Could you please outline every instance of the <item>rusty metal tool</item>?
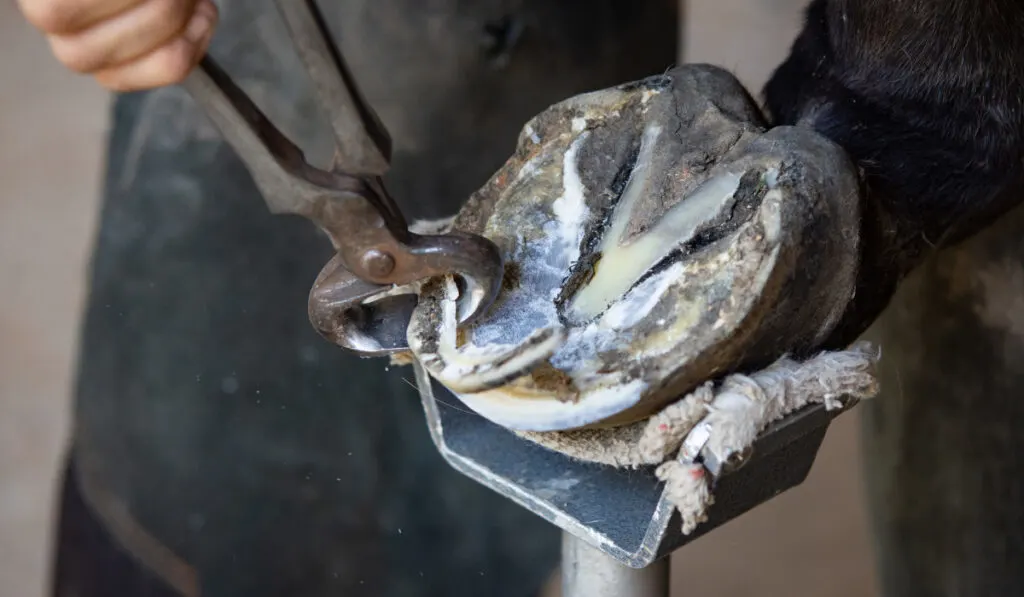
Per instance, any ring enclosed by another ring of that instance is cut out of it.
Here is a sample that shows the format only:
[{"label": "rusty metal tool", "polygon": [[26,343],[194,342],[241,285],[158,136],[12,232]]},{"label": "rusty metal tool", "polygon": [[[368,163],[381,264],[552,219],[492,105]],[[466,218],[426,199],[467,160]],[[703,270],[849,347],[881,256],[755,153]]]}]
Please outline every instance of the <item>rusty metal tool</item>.
[{"label": "rusty metal tool", "polygon": [[248,168],[272,213],[304,215],[327,233],[337,252],[316,280],[310,294],[309,313],[312,324],[328,340],[366,356],[379,356],[406,350],[406,328],[417,299],[409,286],[437,275],[454,274],[460,286],[459,319],[465,323],[486,310],[498,292],[503,274],[502,257],[493,243],[483,237],[455,232],[429,236],[414,234],[381,180],[391,164],[391,139],[381,121],[361,95],[313,0],[277,0],[276,4],[315,89],[315,95],[328,118],[336,143],[336,159],[331,172],[310,166],[299,147],[287,138],[209,55],[182,84],[205,111]]}]

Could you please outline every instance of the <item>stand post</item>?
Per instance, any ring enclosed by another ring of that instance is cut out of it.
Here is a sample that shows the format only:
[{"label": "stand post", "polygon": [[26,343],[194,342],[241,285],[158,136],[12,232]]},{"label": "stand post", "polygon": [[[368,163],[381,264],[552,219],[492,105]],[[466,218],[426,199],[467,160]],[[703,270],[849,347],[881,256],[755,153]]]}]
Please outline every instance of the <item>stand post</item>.
[{"label": "stand post", "polygon": [[562,546],[562,597],[669,597],[669,558],[663,558],[643,569],[635,569],[624,566],[611,557],[588,545],[569,533],[563,533]]}]

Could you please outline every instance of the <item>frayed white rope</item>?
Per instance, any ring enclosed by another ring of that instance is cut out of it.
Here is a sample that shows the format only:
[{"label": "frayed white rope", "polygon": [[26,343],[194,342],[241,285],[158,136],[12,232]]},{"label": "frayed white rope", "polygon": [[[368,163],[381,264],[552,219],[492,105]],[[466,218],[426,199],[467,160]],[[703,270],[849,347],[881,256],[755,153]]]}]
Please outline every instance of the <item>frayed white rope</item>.
[{"label": "frayed white rope", "polygon": [[708,382],[647,420],[620,428],[547,433],[522,432],[521,437],[574,458],[623,468],[657,464],[656,476],[665,483],[666,498],[681,514],[684,534],[690,534],[703,522],[713,501],[709,476],[703,466],[692,461],[684,443],[699,423],[706,436],[697,450],[713,453],[720,462],[749,449],[760,434],[771,424],[811,404],[824,404],[828,410],[843,408],[842,398],[869,399],[878,394],[879,385],[875,369],[881,353],[868,343],[859,343],[844,351],[825,352],[802,362],[785,357],[763,370],[748,375],[736,374],[728,376],[719,383]]}]

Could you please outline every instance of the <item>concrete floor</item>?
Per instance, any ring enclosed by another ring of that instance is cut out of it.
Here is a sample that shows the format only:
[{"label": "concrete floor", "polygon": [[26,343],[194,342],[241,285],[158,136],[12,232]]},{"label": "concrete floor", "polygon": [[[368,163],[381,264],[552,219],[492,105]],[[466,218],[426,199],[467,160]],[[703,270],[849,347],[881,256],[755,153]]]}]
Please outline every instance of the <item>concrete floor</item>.
[{"label": "concrete floor", "polygon": [[[0,529],[0,597],[39,597],[44,594],[55,473],[67,434],[69,390],[84,277],[93,232],[109,97],[88,80],[63,72],[50,57],[45,42],[22,23],[12,0],[0,0],[0,197]],[[875,592],[862,503],[855,413],[835,424],[808,482],[681,551],[675,561],[674,594],[715,597],[812,595],[816,597],[868,597]],[[713,62],[733,69],[755,90],[785,53],[799,22],[800,0],[692,0],[688,9],[686,52],[689,62]]]}]

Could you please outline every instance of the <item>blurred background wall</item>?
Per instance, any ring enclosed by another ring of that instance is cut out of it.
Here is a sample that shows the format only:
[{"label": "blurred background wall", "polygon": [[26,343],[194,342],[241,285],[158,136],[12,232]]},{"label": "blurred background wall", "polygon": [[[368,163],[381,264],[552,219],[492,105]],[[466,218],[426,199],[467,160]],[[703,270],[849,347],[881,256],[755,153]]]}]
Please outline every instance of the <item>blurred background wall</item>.
[{"label": "blurred background wall", "polygon": [[[46,42],[23,23],[13,0],[0,0],[0,429],[0,597],[41,597],[45,592],[55,480],[68,431],[69,394],[79,314],[84,296],[83,283],[94,231],[109,97],[89,80],[64,72],[49,54]],[[674,594],[689,597],[869,597],[876,594],[863,505],[856,411],[834,424],[808,482],[681,551],[675,556]],[[683,53],[688,62],[711,62],[733,70],[755,93],[782,59],[799,28],[804,0],[686,0]]]}]

